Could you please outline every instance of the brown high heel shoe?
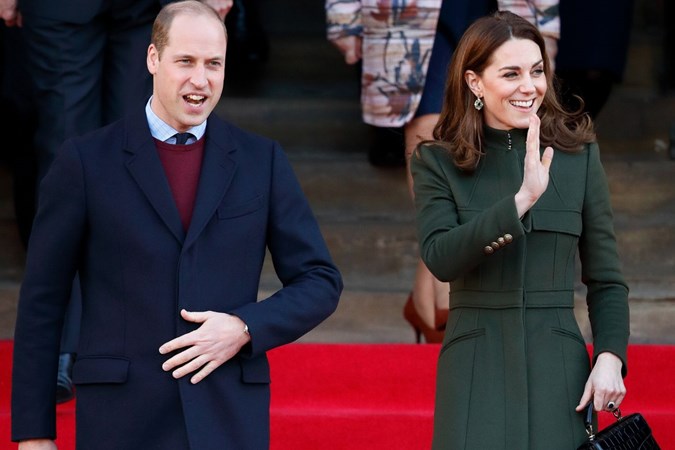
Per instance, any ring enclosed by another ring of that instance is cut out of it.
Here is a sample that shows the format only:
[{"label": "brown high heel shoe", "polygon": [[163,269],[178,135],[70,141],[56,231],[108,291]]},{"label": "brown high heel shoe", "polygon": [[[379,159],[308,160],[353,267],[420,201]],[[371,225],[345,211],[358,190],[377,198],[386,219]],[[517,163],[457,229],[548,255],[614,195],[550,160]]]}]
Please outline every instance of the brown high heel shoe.
[{"label": "brown high heel shoe", "polygon": [[411,293],[408,298],[403,310],[403,315],[413,328],[416,335],[416,343],[421,343],[421,336],[423,335],[426,343],[440,343],[443,341],[444,333],[449,312],[447,309],[435,309],[435,321],[436,327],[434,328],[427,326],[417,312],[413,302],[413,294]]}]

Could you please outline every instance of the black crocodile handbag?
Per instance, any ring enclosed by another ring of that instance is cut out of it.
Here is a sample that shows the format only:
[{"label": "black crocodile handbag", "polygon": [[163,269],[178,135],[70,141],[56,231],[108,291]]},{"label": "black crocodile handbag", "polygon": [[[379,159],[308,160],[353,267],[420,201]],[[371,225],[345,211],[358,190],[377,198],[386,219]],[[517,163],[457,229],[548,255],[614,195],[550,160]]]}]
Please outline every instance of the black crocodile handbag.
[{"label": "black crocodile handbag", "polygon": [[659,446],[656,442],[649,426],[643,416],[639,413],[634,413],[623,417],[618,407],[613,413],[617,420],[616,422],[601,430],[596,433],[593,432],[592,417],[593,411],[591,403],[586,410],[585,422],[588,435],[588,440],[576,450],[660,450]]}]

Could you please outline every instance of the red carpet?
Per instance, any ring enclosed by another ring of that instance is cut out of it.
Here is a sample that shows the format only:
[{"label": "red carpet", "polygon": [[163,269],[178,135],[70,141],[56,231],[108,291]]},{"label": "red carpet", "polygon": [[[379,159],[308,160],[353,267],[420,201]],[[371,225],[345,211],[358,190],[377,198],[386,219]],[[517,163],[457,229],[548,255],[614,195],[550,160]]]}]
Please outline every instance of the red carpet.
[{"label": "red carpet", "polygon": [[[292,344],[271,352],[272,378],[272,450],[376,450],[380,449],[427,450],[431,440],[435,365],[439,345],[394,345]],[[652,426],[655,435],[664,450],[675,449],[675,346],[633,346],[629,348],[630,373],[626,380],[629,395],[621,407],[625,415],[640,410]],[[0,448],[16,449],[9,441],[9,414],[11,341],[0,341]],[[74,401],[58,407],[59,450],[73,450]],[[601,414],[601,426],[611,422],[609,414]]]}]

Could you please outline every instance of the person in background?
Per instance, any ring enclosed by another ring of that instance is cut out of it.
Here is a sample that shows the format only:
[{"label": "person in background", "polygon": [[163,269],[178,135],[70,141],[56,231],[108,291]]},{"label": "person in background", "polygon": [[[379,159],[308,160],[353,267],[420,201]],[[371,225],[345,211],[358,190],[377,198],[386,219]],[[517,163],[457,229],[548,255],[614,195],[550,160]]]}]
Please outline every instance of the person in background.
[{"label": "person in background", "polygon": [[0,19],[5,21],[0,23],[0,122],[4,139],[0,152],[0,160],[8,166],[12,176],[12,185],[14,209],[20,239],[25,249],[27,246],[35,210],[37,166],[33,139],[37,125],[37,111],[33,86],[26,67],[25,46],[23,34],[18,22],[14,0],[0,0]]},{"label": "person in background", "polygon": [[[396,134],[413,119],[420,101],[442,0],[427,0],[398,2],[369,0],[326,0],[327,34],[328,40],[336,46],[343,55],[347,64],[361,63],[361,100],[363,121],[377,129],[393,130]],[[379,157],[370,154],[371,162]],[[394,153],[394,149],[381,149]],[[401,145],[401,163],[403,154]]]},{"label": "person in background", "polygon": [[[279,144],[243,131],[211,114],[222,94],[226,53],[226,31],[221,17],[206,4],[188,0],[165,5],[156,18],[145,64],[153,79],[153,94],[149,101],[139,98],[136,109],[110,125],[65,142],[42,182],[38,209],[29,246],[16,323],[12,386],[12,437],[22,449],[55,449],[55,387],[52,378],[57,371],[60,336],[74,274],[80,273],[83,309],[73,378],[77,391],[77,447],[103,450],[162,448],[172,450],[231,448],[257,450],[269,448],[270,377],[267,350],[294,341],[334,312],[342,289],[341,276],[332,261],[310,207]],[[283,288],[266,299],[257,302],[260,276],[267,249]]]},{"label": "person in background", "polygon": [[[595,119],[603,108],[610,96],[614,84],[621,82],[626,64],[634,6],[634,0],[593,1],[575,0],[566,0],[560,3],[561,36],[557,58],[556,73],[561,84],[561,99],[566,108],[574,110],[581,108]],[[580,97],[584,103],[578,102]]]},{"label": "person in background", "polygon": [[259,7],[259,0],[233,0],[232,6],[225,19],[228,36],[227,72],[226,89],[230,83],[232,87],[231,92],[239,94],[255,92],[257,84],[264,74],[264,65],[268,61],[270,52],[269,37],[262,22]]},{"label": "person in background", "polygon": [[[435,450],[575,449],[587,439],[582,411],[591,402],[597,411],[618,408],[625,395],[626,354],[629,332],[628,289],[620,269],[609,193],[590,116],[563,109],[553,88],[553,73],[543,37],[534,25],[511,12],[499,12],[475,21],[461,38],[449,69],[442,113],[430,141],[421,143],[411,161],[422,260],[439,280],[451,282],[450,313],[444,344],[438,360],[433,446]],[[575,256],[577,249],[581,263],[581,279],[587,286],[587,301],[593,337],[592,362],[574,316]]]},{"label": "person in background", "polygon": [[[438,0],[427,0],[408,2],[383,2],[372,0],[326,0],[328,39],[340,50],[348,64],[354,64],[362,60],[361,99],[363,121],[377,129],[375,146],[391,146],[386,153],[401,153],[401,160],[404,165],[404,147],[412,132],[418,128],[417,112],[422,96],[442,2]],[[422,335],[426,343],[436,343],[442,340],[444,323],[447,317],[447,285],[439,283],[431,277],[419,277],[419,270],[426,270],[420,261],[414,285],[403,312],[413,326],[417,343],[421,342]],[[427,297],[433,302],[420,318],[416,313],[412,299]],[[434,308],[434,299],[438,296],[442,298],[439,309]],[[397,139],[401,129],[404,135]]]}]

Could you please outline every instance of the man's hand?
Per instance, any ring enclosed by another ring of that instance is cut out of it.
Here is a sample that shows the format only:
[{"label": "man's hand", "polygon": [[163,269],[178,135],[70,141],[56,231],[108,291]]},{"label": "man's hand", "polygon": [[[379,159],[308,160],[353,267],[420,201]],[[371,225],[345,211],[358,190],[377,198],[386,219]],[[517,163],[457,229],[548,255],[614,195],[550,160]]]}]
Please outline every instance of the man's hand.
[{"label": "man's hand", "polygon": [[17,0],[0,0],[0,19],[4,20],[6,26],[11,27],[16,25],[20,27],[22,24],[22,19],[21,15],[17,9]]},{"label": "man's hand", "polygon": [[197,372],[190,380],[194,385],[201,381],[218,367],[229,360],[240,351],[243,346],[250,341],[250,336],[244,331],[245,325],[241,319],[229,314],[209,311],[203,312],[189,312],[183,309],[180,315],[187,321],[202,324],[198,329],[174,339],[162,345],[159,350],[160,354],[166,354],[179,349],[185,349],[166,361],[161,367],[166,371],[173,371],[173,378],[180,378],[190,373]]},{"label": "man's hand", "polygon": [[218,14],[223,21],[231,9],[233,5],[233,0],[203,0],[203,2],[213,8]]},{"label": "man's hand", "polygon": [[58,450],[56,445],[53,440],[49,439],[32,439],[28,440],[20,441],[18,446],[18,450]]}]

